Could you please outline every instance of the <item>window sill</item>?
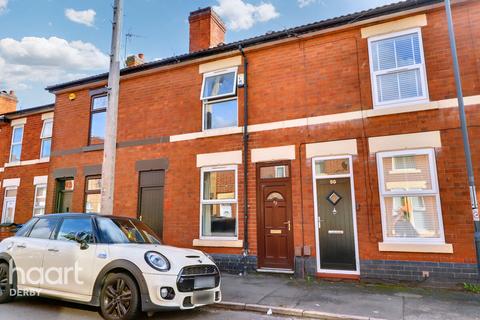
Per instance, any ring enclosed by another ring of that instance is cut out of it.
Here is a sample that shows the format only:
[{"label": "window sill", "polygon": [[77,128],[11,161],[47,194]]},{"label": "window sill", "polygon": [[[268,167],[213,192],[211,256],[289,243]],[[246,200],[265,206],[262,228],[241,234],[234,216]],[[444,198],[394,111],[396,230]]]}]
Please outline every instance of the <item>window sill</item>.
[{"label": "window sill", "polygon": [[387,115],[404,113],[422,111],[439,109],[438,103],[433,103],[427,100],[421,100],[419,101],[414,101],[406,103],[400,103],[398,104],[374,106],[374,108],[366,111],[366,117],[374,117]]},{"label": "window sill", "polygon": [[102,144],[99,144],[95,145],[90,145],[82,148],[83,153],[84,152],[97,151],[102,150],[104,149],[104,145]]},{"label": "window sill", "polygon": [[196,247],[214,247],[233,248],[242,248],[243,246],[243,240],[210,240],[198,239],[194,239],[193,242],[193,246]]},{"label": "window sill", "polygon": [[428,244],[422,243],[424,244],[416,243],[390,243],[380,242],[378,245],[379,251],[384,252],[402,252],[425,253],[438,253],[453,254],[453,248],[452,244]]},{"label": "window sill", "polygon": [[50,161],[50,158],[41,158],[43,159],[28,160],[13,162],[6,163],[4,164],[4,168],[20,166],[24,166],[37,164],[42,163],[46,163]]},{"label": "window sill", "polygon": [[220,136],[236,134],[244,132],[242,127],[230,127],[228,128],[214,129],[210,129],[205,131],[190,133],[176,135],[170,136],[170,142],[175,142],[188,140],[204,138]]}]

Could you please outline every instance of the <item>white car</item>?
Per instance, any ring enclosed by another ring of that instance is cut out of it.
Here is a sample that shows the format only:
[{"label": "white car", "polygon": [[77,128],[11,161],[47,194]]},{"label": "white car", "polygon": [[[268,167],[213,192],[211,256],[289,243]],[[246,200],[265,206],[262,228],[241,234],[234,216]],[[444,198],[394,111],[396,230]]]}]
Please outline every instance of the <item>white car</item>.
[{"label": "white car", "polygon": [[3,240],[0,244],[0,304],[8,302],[18,295],[38,295],[100,307],[100,313],[106,319],[134,319],[142,312],[150,313],[162,310],[177,309],[189,309],[221,301],[220,280],[220,272],[210,256],[200,251],[165,246],[150,228],[136,219],[90,214],[52,214],[34,218],[27,223],[12,237]]}]

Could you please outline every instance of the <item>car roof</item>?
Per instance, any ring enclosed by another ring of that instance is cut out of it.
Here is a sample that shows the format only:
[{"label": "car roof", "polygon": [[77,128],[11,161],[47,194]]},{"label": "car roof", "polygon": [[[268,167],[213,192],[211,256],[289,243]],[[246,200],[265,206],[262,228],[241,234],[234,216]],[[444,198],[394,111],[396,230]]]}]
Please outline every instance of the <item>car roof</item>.
[{"label": "car roof", "polygon": [[99,213],[85,213],[79,212],[77,213],[62,213],[46,214],[42,216],[38,216],[35,218],[42,218],[40,219],[51,218],[55,218],[55,217],[59,218],[63,218],[76,217],[74,218],[81,217],[99,217],[116,218],[127,219],[131,219],[135,220],[136,218],[122,216],[110,215],[103,215]]}]

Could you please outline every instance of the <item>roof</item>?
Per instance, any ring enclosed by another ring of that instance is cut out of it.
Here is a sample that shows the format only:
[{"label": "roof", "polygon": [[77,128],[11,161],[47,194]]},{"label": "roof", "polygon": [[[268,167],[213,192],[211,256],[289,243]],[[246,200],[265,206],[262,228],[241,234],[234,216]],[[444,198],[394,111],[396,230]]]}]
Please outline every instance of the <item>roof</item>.
[{"label": "roof", "polygon": [[48,105],[43,105],[31,108],[24,109],[18,110],[0,115],[0,121],[4,120],[8,120],[20,117],[34,114],[47,112],[55,110],[54,109],[55,105],[53,104],[46,104]]},{"label": "roof", "polygon": [[[220,45],[216,47],[199,51],[176,56],[156,61],[145,63],[135,67],[125,68],[120,71],[121,76],[137,73],[143,71],[193,60],[231,51],[236,51],[240,47],[245,48],[260,44],[281,40],[309,33],[347,25],[383,16],[437,4],[445,0],[406,0],[403,1],[366,10],[316,22],[296,27],[269,33],[255,37],[227,44]],[[71,87],[108,80],[108,73],[103,73],[97,75],[50,86],[45,89],[51,92],[65,89]]]}]

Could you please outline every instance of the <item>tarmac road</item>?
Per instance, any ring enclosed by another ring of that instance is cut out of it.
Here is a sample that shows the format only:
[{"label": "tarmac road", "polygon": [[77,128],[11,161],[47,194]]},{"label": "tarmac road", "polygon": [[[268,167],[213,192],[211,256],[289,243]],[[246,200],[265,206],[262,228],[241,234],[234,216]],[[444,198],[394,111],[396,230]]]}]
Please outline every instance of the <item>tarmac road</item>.
[{"label": "tarmac road", "polygon": [[[53,300],[40,298],[18,298],[13,302],[8,304],[0,305],[0,319],[5,320],[23,320],[27,319],[38,320],[62,320],[66,319],[71,320],[102,320],[96,308],[95,308]],[[293,318],[275,317],[257,313],[242,311],[231,311],[222,309],[204,308],[195,310],[161,313],[157,313],[151,318],[147,318],[154,320],[158,319],[179,320],[202,320],[206,319],[219,320],[255,320],[259,319],[278,320],[295,319]]]}]

